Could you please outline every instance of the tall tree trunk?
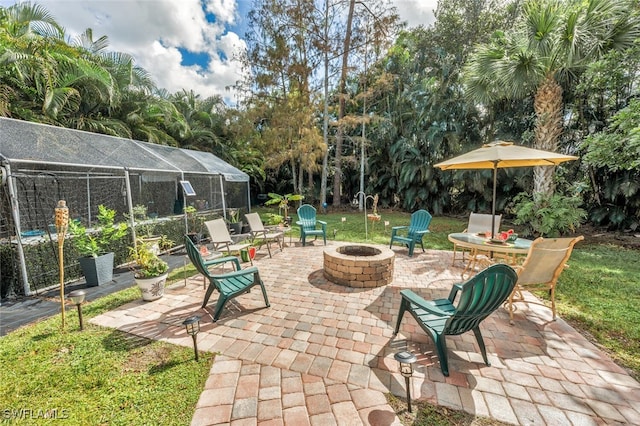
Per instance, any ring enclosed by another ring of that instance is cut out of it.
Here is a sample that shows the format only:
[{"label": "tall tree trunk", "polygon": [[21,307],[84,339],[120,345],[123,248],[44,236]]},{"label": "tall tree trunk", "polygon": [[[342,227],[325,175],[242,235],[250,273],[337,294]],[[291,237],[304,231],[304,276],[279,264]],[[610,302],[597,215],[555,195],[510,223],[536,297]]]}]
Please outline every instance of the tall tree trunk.
[{"label": "tall tree trunk", "polygon": [[297,188],[298,186],[297,192],[298,194],[302,194],[304,190],[304,171],[302,167],[302,165],[299,161],[298,166],[298,183]]},{"label": "tall tree trunk", "polygon": [[[555,152],[557,151],[559,139],[562,132],[562,87],[557,83],[552,75],[548,75],[539,87],[535,95],[534,102],[534,109],[536,113],[535,138],[535,147],[538,149]],[[555,189],[553,179],[555,167],[547,166],[534,167],[534,193],[542,193],[549,196],[553,195]]]},{"label": "tall tree trunk", "polygon": [[341,122],[345,115],[346,111],[346,81],[348,69],[348,59],[350,51],[350,47],[352,31],[352,26],[355,3],[356,0],[350,0],[343,50],[341,74],[339,89],[339,108],[338,121],[339,121],[336,138],[335,166],[333,202],[333,206],[340,206],[341,202],[341,193],[342,175],[341,160],[343,136],[343,128]]},{"label": "tall tree trunk", "polygon": [[300,193],[299,191],[297,179],[297,173],[296,160],[292,158],[290,161],[291,161],[291,165],[292,181],[295,195]]},{"label": "tall tree trunk", "polygon": [[324,55],[324,100],[323,123],[323,138],[326,148],[325,153],[323,157],[321,177],[320,200],[322,206],[326,201],[328,170],[328,157],[329,153],[328,130],[329,112],[328,114],[329,90],[329,34],[328,30],[329,26],[329,0],[325,0],[325,12],[323,57]]}]

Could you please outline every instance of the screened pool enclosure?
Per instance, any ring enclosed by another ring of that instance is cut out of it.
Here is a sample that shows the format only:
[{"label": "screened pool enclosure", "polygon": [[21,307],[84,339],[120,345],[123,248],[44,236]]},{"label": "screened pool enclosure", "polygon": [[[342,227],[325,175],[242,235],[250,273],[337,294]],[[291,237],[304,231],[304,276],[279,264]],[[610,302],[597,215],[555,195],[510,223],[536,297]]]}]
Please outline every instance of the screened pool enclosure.
[{"label": "screened pool enclosure", "polygon": [[[57,270],[37,266],[44,263],[37,258],[57,257],[57,239],[50,236],[55,233],[54,213],[58,200],[65,200],[69,210],[69,217],[80,222],[89,228],[96,223],[99,204],[117,211],[117,221],[125,221],[133,225],[134,208],[146,207],[148,221],[172,222],[179,227],[175,240],[189,232],[190,222],[184,214],[185,206],[193,206],[201,217],[226,217],[228,208],[250,211],[249,176],[210,153],[160,145],[0,117],[0,280],[3,298],[12,293],[29,295],[56,283]],[[74,277],[75,259],[69,259],[70,279]],[[185,190],[184,181],[188,182],[194,193]]]}]

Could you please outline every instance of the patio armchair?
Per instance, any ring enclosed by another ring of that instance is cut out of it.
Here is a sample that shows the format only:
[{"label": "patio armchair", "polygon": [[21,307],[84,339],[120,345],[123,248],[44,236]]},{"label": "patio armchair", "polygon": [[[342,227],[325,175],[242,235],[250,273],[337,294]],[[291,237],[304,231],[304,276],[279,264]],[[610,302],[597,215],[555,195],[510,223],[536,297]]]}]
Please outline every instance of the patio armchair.
[{"label": "patio armchair", "polygon": [[411,215],[410,225],[406,226],[393,226],[391,232],[391,239],[389,248],[392,248],[393,242],[398,242],[408,247],[408,254],[410,258],[413,254],[415,245],[419,243],[424,253],[423,236],[430,231],[428,229],[432,218],[431,214],[424,210],[418,210]]},{"label": "patio armchair", "polygon": [[[567,267],[566,263],[570,257],[576,243],[584,239],[583,235],[573,238],[546,238],[540,237],[533,241],[526,258],[521,266],[517,266],[518,280],[517,284],[507,301],[507,306],[510,316],[510,321],[513,325],[513,314],[516,308],[513,303],[520,302],[525,302],[522,292],[526,290],[547,290],[551,301],[552,319],[556,320],[555,292],[558,279],[563,270]],[[525,301],[533,304],[546,305],[537,299]]]},{"label": "patio armchair", "polygon": [[[491,220],[492,222],[492,214],[483,214],[471,212],[469,218],[467,227],[463,232],[471,234],[476,234],[481,233],[483,234],[488,231],[491,231],[492,227]],[[464,253],[470,249],[463,248],[454,243],[452,266],[455,262],[456,258],[456,252],[462,253],[462,259],[464,262]],[[496,215],[493,217],[494,223],[494,227],[496,234],[500,228],[502,215]]]},{"label": "patio armchair", "polygon": [[206,226],[210,236],[210,240],[213,248],[213,250],[220,251],[229,255],[233,253],[237,253],[249,247],[250,243],[235,243],[230,236],[225,220],[221,218],[205,222],[205,226]]},{"label": "patio armchair", "polygon": [[[306,244],[307,236],[313,236],[316,238],[321,235],[324,241],[324,245],[326,245],[326,222],[324,221],[317,220],[316,215],[316,210],[312,205],[304,204],[297,209],[298,220],[296,223],[300,228],[300,235],[303,248]],[[317,228],[319,224],[320,228]]]},{"label": "patio armchair", "polygon": [[270,259],[272,256],[270,246],[273,241],[277,243],[282,252],[284,245],[284,231],[270,230],[266,229],[258,213],[249,213],[244,216],[249,225],[250,229],[251,238],[254,243],[257,238],[261,248],[263,244],[266,244]]},{"label": "patio armchair", "polygon": [[[442,372],[445,376],[449,376],[448,359],[446,341],[446,335],[459,335],[473,330],[485,364],[490,365],[486,353],[486,349],[480,329],[480,323],[504,303],[512,292],[517,279],[517,274],[510,266],[503,264],[495,264],[480,272],[465,282],[453,286],[447,299],[425,300],[411,290],[405,289],[400,292],[402,299],[395,328],[394,335],[398,334],[404,313],[408,312],[412,315],[419,325],[434,341]],[[460,292],[457,304],[453,303]]]},{"label": "patio armchair", "polygon": [[227,301],[247,292],[255,285],[260,285],[266,306],[270,306],[264,284],[259,275],[257,267],[250,267],[241,271],[239,260],[235,257],[230,257],[215,259],[218,263],[229,261],[234,263],[236,270],[229,273],[214,275],[209,271],[207,263],[202,258],[198,250],[188,237],[189,236],[185,236],[185,246],[187,249],[187,254],[199,273],[209,280],[209,284],[206,291],[201,308],[205,308],[214,290],[218,290],[220,294],[215,306],[213,316],[213,323],[218,320]]}]

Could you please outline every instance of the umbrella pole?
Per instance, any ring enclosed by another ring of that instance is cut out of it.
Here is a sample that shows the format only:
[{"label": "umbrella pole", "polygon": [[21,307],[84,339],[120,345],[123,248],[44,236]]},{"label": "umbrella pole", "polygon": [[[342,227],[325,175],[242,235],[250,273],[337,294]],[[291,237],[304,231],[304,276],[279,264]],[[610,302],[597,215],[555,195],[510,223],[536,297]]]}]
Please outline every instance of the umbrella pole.
[{"label": "umbrella pole", "polygon": [[493,190],[492,209],[492,213],[491,234],[491,238],[495,238],[495,207],[496,203],[497,173],[497,162],[494,162],[493,173]]}]

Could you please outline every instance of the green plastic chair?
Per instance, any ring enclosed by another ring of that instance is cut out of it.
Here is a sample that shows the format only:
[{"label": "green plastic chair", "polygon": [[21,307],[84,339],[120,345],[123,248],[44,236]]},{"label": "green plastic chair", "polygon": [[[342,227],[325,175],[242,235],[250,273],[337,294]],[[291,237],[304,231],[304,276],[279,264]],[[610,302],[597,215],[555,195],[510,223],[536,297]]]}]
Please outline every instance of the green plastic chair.
[{"label": "green plastic chair", "polygon": [[[203,303],[202,308],[206,307],[210,297],[216,288],[220,294],[215,307],[213,317],[213,322],[217,321],[227,301],[236,297],[241,294],[249,291],[253,286],[258,285],[261,287],[266,306],[270,306],[264,284],[259,275],[257,267],[252,267],[241,270],[240,263],[237,257],[229,256],[208,261],[203,260],[197,248],[188,236],[185,236],[185,245],[189,258],[199,272],[207,278],[210,283],[206,291]],[[236,270],[229,273],[214,275],[209,271],[208,266],[225,262],[230,261],[234,263]]]},{"label": "green plastic chair", "polygon": [[[324,241],[324,245],[326,245],[326,222],[322,221],[316,219],[316,209],[310,205],[306,204],[299,207],[297,211],[298,219],[296,223],[300,228],[300,232],[303,248],[305,245],[307,236],[314,236],[317,240],[317,236],[322,236]],[[320,228],[316,227],[320,224]]]},{"label": "green plastic chair", "polygon": [[394,241],[403,244],[408,247],[408,254],[410,258],[413,255],[415,244],[419,243],[424,253],[423,236],[429,232],[428,228],[432,219],[432,215],[425,210],[418,210],[411,215],[410,226],[396,226],[392,227],[390,246],[391,249]]},{"label": "green plastic chair", "polygon": [[[486,350],[479,326],[481,322],[505,302],[513,290],[517,280],[517,275],[513,268],[504,264],[494,264],[463,283],[454,285],[447,299],[439,299],[431,301],[427,301],[412,291],[407,289],[400,292],[402,299],[394,334],[398,333],[404,313],[407,311],[414,317],[418,324],[434,341],[443,374],[449,376],[448,360],[446,342],[446,335],[459,335],[471,330],[474,333],[486,365],[490,365],[486,354]],[[460,295],[457,305],[453,305],[459,291]]]}]

